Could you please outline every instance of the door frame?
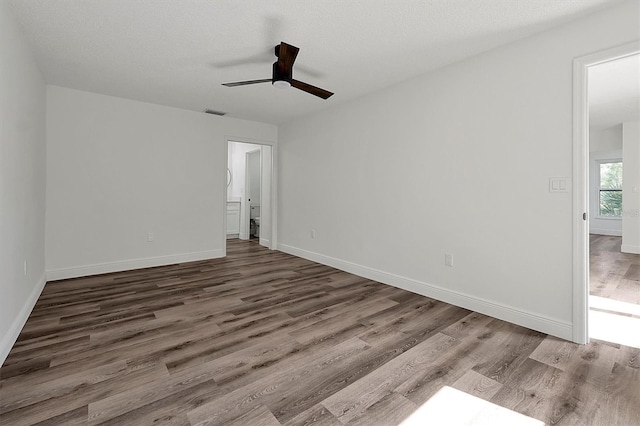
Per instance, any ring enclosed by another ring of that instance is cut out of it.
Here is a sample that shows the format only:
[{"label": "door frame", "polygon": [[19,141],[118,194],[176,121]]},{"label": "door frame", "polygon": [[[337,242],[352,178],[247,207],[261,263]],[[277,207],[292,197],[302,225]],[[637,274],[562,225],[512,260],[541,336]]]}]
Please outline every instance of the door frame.
[{"label": "door frame", "polygon": [[227,247],[226,231],[227,221],[226,223],[227,210],[228,188],[226,185],[227,179],[227,169],[229,150],[229,142],[237,142],[270,146],[271,150],[270,206],[271,220],[271,237],[268,248],[272,250],[277,250],[277,197],[278,193],[277,188],[278,162],[277,141],[272,141],[255,139],[244,137],[225,135],[224,140],[224,154],[223,159],[224,163],[221,167],[222,182],[224,182],[224,189],[222,192],[222,210],[223,214],[222,233],[222,246],[223,258],[227,255],[226,247]]},{"label": "door frame", "polygon": [[640,53],[640,39],[632,42],[573,59],[573,66],[573,310],[572,319],[573,327],[572,340],[577,343],[584,344],[589,342],[588,326],[589,296],[589,235],[588,230],[589,216],[589,137],[588,82],[588,67]]},{"label": "door frame", "polygon": [[259,164],[260,168],[259,172],[260,188],[261,193],[263,185],[262,178],[262,151],[261,147],[258,147],[254,150],[245,152],[245,191],[244,195],[243,200],[246,204],[244,212],[246,214],[242,218],[245,228],[247,232],[247,240],[251,239],[250,227],[251,219],[251,203],[246,201],[250,201],[251,192],[252,192],[250,181],[250,177],[249,162],[250,154],[254,154],[258,153],[259,157]]}]

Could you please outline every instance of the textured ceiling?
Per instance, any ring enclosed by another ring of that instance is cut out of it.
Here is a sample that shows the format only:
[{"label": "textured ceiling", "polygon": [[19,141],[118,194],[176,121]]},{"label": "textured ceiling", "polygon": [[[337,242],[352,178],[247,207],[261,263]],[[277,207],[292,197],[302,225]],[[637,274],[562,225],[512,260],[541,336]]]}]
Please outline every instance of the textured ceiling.
[{"label": "textured ceiling", "polygon": [[[33,48],[46,80],[50,84],[199,111],[209,108],[228,112],[229,116],[279,124],[296,117],[335,105],[408,79],[428,71],[550,28],[615,4],[618,0],[317,0],[311,1],[289,0],[182,0],[9,0]],[[281,40],[301,48],[294,68],[295,78],[334,92],[335,96],[325,101],[297,90],[278,90],[269,84],[231,88],[223,87],[220,83],[271,77],[274,47]]]},{"label": "textured ceiling", "polygon": [[588,86],[589,98],[589,123],[591,129],[600,130],[628,121],[640,121],[640,55],[636,54],[625,58],[607,62],[589,68]]}]

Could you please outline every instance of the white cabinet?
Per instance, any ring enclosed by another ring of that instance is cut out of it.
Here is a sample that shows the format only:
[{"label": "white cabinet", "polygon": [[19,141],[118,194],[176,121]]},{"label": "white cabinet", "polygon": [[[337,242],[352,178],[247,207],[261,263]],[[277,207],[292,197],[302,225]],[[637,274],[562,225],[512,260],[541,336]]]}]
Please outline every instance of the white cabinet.
[{"label": "white cabinet", "polygon": [[226,230],[227,238],[236,237],[239,235],[240,229],[240,202],[227,202],[227,228]]}]

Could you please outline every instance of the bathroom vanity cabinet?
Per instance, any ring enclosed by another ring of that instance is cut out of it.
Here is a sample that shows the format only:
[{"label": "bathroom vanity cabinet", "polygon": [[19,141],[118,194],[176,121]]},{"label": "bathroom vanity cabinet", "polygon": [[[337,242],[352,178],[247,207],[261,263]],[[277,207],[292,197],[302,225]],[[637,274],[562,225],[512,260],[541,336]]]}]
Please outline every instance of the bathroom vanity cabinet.
[{"label": "bathroom vanity cabinet", "polygon": [[227,219],[226,232],[227,238],[238,238],[240,231],[240,202],[233,201],[229,201],[227,204]]}]

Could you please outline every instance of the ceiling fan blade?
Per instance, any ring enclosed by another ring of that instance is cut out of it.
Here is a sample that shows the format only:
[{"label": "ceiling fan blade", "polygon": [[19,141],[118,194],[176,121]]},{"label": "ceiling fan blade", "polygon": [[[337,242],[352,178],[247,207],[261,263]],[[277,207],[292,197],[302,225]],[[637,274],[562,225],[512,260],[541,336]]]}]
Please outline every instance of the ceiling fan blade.
[{"label": "ceiling fan blade", "polygon": [[271,78],[268,79],[252,80],[247,81],[224,83],[221,85],[228,87],[233,87],[240,86],[249,85],[268,82],[272,82]]},{"label": "ceiling fan blade", "polygon": [[282,41],[278,47],[277,45],[278,66],[279,70],[282,75],[291,75],[292,68],[296,58],[299,51],[299,48],[288,44]]},{"label": "ceiling fan blade", "polygon": [[311,94],[319,97],[323,99],[326,99],[333,95],[333,93],[323,89],[314,86],[297,80],[291,79],[291,85],[296,88]]}]

